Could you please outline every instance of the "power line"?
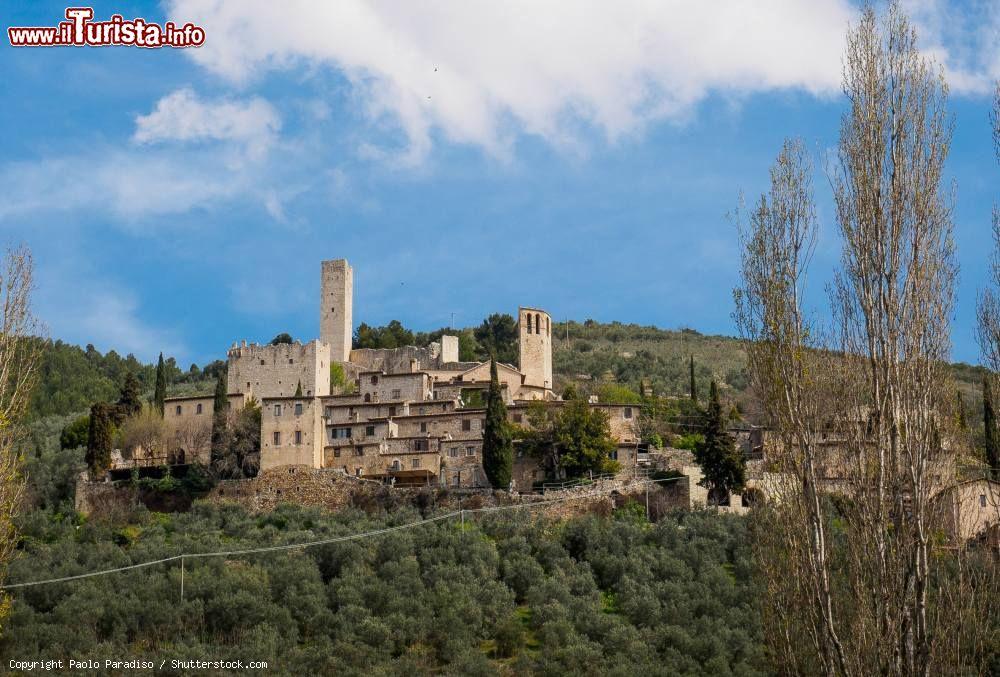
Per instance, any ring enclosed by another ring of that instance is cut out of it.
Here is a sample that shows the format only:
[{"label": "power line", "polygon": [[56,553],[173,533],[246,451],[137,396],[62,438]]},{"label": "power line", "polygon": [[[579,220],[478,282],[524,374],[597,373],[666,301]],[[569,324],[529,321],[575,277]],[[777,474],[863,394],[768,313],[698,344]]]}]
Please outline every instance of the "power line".
[{"label": "power line", "polygon": [[[378,536],[460,516],[463,521],[466,513],[483,513],[514,509],[531,509],[542,506],[573,500],[585,499],[612,493],[617,490],[605,490],[590,493],[520,504],[469,509],[465,509],[400,525],[354,534],[300,543],[279,545],[245,549],[194,553],[184,553],[150,561],[74,575],[42,580],[0,585],[0,589],[14,589],[76,580],[143,568],[179,560],[216,557],[231,557],[270,552],[294,550]],[[680,480],[681,476],[658,479],[645,479],[638,484],[646,484]]]}]

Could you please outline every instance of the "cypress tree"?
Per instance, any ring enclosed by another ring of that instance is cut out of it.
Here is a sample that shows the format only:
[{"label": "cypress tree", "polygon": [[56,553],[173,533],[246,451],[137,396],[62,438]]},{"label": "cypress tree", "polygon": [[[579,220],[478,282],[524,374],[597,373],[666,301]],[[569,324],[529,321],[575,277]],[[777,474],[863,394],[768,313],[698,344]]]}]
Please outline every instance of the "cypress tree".
[{"label": "cypress tree", "polygon": [[226,374],[221,371],[218,376],[214,395],[213,414],[211,438],[211,455],[210,464],[215,471],[219,468],[221,461],[229,454],[229,439],[227,421],[228,406]]},{"label": "cypress tree", "polygon": [[512,477],[513,450],[510,427],[507,422],[507,412],[499,382],[495,357],[491,357],[491,379],[487,399],[487,409],[483,437],[483,465],[484,471],[494,489],[506,489],[510,486]]},{"label": "cypress tree", "polygon": [[154,395],[154,406],[162,417],[164,413],[166,392],[166,374],[162,351],[159,356],[156,372]]},{"label": "cypress tree", "polygon": [[122,388],[118,404],[122,418],[129,417],[141,412],[142,406],[140,387],[139,381],[133,372],[129,371],[126,375]]},{"label": "cypress tree", "polygon": [[113,420],[115,407],[107,403],[99,402],[92,405],[90,412],[90,424],[86,454],[85,458],[92,478],[96,479],[104,476],[110,467],[114,430]]},{"label": "cypress tree", "polygon": [[985,374],[983,378],[984,429],[986,463],[995,471],[1000,470],[1000,435],[998,435],[996,414],[995,413],[991,379],[989,374]]},{"label": "cypress tree", "polygon": [[711,496],[717,501],[742,490],[745,480],[745,464],[741,453],[736,448],[733,439],[726,430],[717,385],[713,379],[710,386],[710,397],[705,419],[704,441],[696,446],[694,453],[695,459],[701,467],[704,477],[701,484],[709,488]]},{"label": "cypress tree", "polygon": [[693,402],[697,403],[698,399],[695,376],[695,369],[693,355],[691,355],[689,360],[690,398]]}]

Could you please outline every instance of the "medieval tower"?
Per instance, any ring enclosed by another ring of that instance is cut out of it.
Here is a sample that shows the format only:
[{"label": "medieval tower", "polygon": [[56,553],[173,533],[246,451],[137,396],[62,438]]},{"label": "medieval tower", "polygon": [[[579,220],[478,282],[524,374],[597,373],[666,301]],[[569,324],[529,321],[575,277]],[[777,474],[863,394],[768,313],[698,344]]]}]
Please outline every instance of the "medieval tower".
[{"label": "medieval tower", "polygon": [[550,316],[545,311],[531,308],[519,308],[519,332],[520,370],[524,376],[524,385],[551,389],[553,387],[551,321]]},{"label": "medieval tower", "polygon": [[330,357],[331,361],[346,362],[350,360],[353,329],[352,307],[353,303],[353,270],[345,259],[323,261],[321,265],[320,340],[330,345]]}]

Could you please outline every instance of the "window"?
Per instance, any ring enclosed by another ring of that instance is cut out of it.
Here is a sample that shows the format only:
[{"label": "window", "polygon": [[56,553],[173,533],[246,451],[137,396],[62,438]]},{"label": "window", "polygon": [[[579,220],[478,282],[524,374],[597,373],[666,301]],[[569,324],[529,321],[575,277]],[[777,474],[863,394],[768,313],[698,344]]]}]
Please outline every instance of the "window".
[{"label": "window", "polygon": [[357,477],[361,477],[362,472],[360,467],[355,469],[355,476]]},{"label": "window", "polygon": [[303,411],[303,407],[302,403],[296,403],[294,408],[294,412],[296,416],[301,416]]},{"label": "window", "polygon": [[274,407],[274,415],[277,416],[281,416],[282,414],[282,408],[280,404],[275,404]]},{"label": "window", "polygon": [[373,385],[377,385],[378,383],[378,376],[376,375],[372,375],[370,379],[370,383]]},{"label": "window", "polygon": [[294,364],[294,360],[291,358],[289,358],[288,363],[290,364]]},{"label": "window", "polygon": [[541,326],[540,315],[536,313],[535,316],[535,320],[536,334],[541,334]]},{"label": "window", "polygon": [[424,415],[426,412],[426,408],[424,407],[419,407],[418,410],[418,414],[420,415]]},{"label": "window", "polygon": [[341,456],[341,449],[338,447],[334,449],[334,456],[338,458]]},{"label": "window", "polygon": [[449,450],[449,456],[454,458],[459,456],[459,448],[457,447],[451,447]]},{"label": "window", "polygon": [[625,407],[624,410],[623,415],[625,419],[631,419],[633,415],[633,412],[631,407]]},{"label": "window", "polygon": [[396,407],[391,405],[388,409],[388,417],[392,417],[396,416]]},{"label": "window", "polygon": [[364,452],[363,447],[359,446],[354,448],[354,456],[360,457],[364,455]]},{"label": "window", "polygon": [[401,464],[399,459],[394,459],[392,463],[392,470],[395,471],[399,471],[401,468]]},{"label": "window", "polygon": [[414,440],[413,447],[414,451],[425,451],[429,450],[429,444],[428,440],[422,439]]},{"label": "window", "polygon": [[297,445],[301,445],[302,443],[302,432],[301,430],[297,430],[296,429],[294,438],[295,440],[295,444]]},{"label": "window", "polygon": [[475,456],[475,447],[473,446],[467,446],[466,449],[466,456]]},{"label": "window", "polygon": [[273,434],[273,443],[276,447],[277,446],[281,444],[281,440],[280,433],[279,431],[275,431]]},{"label": "window", "polygon": [[262,358],[260,361],[260,365],[265,365],[265,362]]},{"label": "window", "polygon": [[368,425],[365,429],[365,434],[370,437],[375,435],[375,426],[373,425]]},{"label": "window", "polygon": [[352,430],[349,426],[344,428],[333,428],[331,431],[331,439],[347,439],[351,438],[351,434]]},{"label": "window", "polygon": [[454,477],[453,485],[457,487],[458,486],[460,486],[461,480],[461,475],[460,470]]},{"label": "window", "polygon": [[329,407],[325,407],[324,414],[324,415],[327,419],[332,417],[332,407],[327,406]]},{"label": "window", "polygon": [[462,430],[465,431],[470,431],[471,429],[471,420],[469,419],[463,419],[462,422]]},{"label": "window", "polygon": [[200,403],[196,405],[196,414],[200,415],[203,411],[203,405]]},{"label": "window", "polygon": [[400,389],[394,389],[391,391],[391,395],[392,399],[396,399],[396,400],[400,399],[401,395],[401,393]]},{"label": "window", "polygon": [[182,407],[181,405],[177,405],[175,409],[175,411],[176,415],[180,416],[182,413]]},{"label": "window", "polygon": [[986,507],[987,503],[985,494],[981,494],[979,498],[979,502],[981,507]]},{"label": "window", "polygon": [[514,423],[521,423],[523,419],[523,418],[522,414],[518,413],[514,413],[512,417]]},{"label": "window", "polygon": [[532,333],[532,315],[529,313],[527,316],[527,333]]},{"label": "window", "polygon": [[366,393],[364,396],[364,402],[369,403],[371,402],[371,397],[370,393]]},{"label": "window", "polygon": [[617,461],[618,459],[618,451],[617,449],[610,451],[609,456],[610,460]]},{"label": "window", "polygon": [[425,422],[421,422],[420,425],[420,432],[424,433],[427,432],[427,423]]},{"label": "window", "polygon": [[412,469],[413,468],[419,468],[420,466],[420,459],[418,458],[413,458],[411,462]]}]

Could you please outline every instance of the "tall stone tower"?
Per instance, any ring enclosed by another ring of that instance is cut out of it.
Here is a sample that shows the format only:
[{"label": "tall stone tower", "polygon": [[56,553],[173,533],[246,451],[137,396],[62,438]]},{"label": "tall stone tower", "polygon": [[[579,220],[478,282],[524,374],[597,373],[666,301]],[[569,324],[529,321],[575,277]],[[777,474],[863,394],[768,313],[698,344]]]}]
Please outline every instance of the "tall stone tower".
[{"label": "tall stone tower", "polygon": [[322,261],[321,266],[320,341],[330,344],[330,357],[332,361],[347,362],[350,358],[353,330],[352,310],[353,306],[353,270],[345,259]]},{"label": "tall stone tower", "polygon": [[525,385],[542,387],[551,389],[553,385],[552,366],[552,353],[551,320],[549,314],[542,310],[530,308],[519,308],[519,333],[520,369],[525,378]]}]

